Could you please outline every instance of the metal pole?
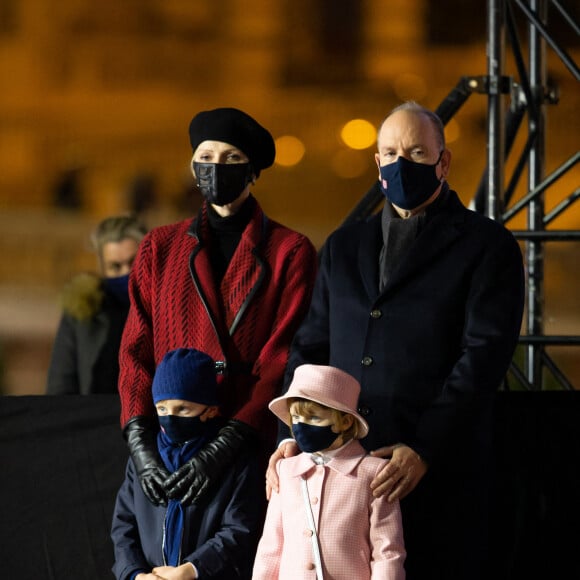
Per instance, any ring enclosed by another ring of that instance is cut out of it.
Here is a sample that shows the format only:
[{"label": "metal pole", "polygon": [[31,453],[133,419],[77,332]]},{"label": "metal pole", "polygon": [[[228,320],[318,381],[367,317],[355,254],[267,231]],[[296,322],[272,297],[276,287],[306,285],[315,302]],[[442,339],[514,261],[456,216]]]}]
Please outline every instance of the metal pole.
[{"label": "metal pole", "polygon": [[501,89],[501,81],[504,64],[505,52],[505,37],[504,33],[505,15],[505,0],[488,0],[488,19],[487,23],[488,35],[488,70],[489,86],[488,109],[487,160],[488,173],[487,178],[487,190],[485,214],[496,221],[501,216],[499,200],[503,198],[503,166],[504,158],[503,101]]},{"label": "metal pole", "polygon": [[[537,137],[530,151],[528,174],[528,191],[535,189],[544,178],[545,164],[545,116],[544,89],[546,85],[546,65],[545,42],[534,23],[529,24],[529,59],[530,79],[536,114],[529,117],[529,132],[537,131]],[[544,335],[544,243],[541,239],[526,241],[526,251],[528,271],[528,292],[527,331],[529,335]],[[542,375],[544,346],[540,344],[531,344],[526,347],[526,372],[528,380],[536,390],[543,387]],[[544,230],[544,193],[529,203],[528,216],[528,227],[530,231],[538,232]],[[547,0],[530,0],[530,9],[536,12],[542,22],[546,23],[547,11]]]}]

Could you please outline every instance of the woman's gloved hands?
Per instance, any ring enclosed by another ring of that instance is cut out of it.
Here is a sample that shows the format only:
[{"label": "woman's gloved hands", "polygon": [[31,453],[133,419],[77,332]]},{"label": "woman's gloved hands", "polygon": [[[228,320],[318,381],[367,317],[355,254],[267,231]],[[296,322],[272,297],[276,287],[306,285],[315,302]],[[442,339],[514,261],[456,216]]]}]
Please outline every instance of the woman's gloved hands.
[{"label": "woman's gloved hands", "polygon": [[150,418],[143,416],[137,416],[130,419],[125,426],[123,432],[124,436],[127,441],[130,453],[137,472],[142,489],[149,501],[155,505],[167,505],[167,497],[163,485],[170,475],[165,466],[158,452],[156,436],[157,430]]},{"label": "woman's gloved hands", "polygon": [[198,501],[219,478],[225,469],[232,463],[242,447],[253,443],[257,437],[254,429],[241,421],[231,419],[221,428],[216,437],[205,446],[191,459],[164,481],[163,488],[165,493],[168,498],[180,500],[182,505],[187,506]]}]

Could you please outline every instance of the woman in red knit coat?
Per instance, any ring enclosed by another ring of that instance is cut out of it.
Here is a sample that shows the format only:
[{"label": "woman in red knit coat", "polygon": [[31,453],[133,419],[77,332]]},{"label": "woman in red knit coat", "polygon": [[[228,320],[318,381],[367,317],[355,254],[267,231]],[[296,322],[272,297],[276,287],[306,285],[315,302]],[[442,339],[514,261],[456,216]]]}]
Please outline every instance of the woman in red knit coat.
[{"label": "woman in red knit coat", "polygon": [[[317,267],[316,250],[306,237],[267,218],[251,193],[251,188],[262,170],[272,165],[275,157],[275,146],[271,134],[246,113],[230,107],[201,112],[192,119],[188,130],[193,151],[192,170],[205,201],[196,218],[153,229],[142,242],[130,278],[131,306],[121,345],[119,387],[121,402],[121,424],[145,494],[153,503],[164,504],[168,498],[180,499],[184,506],[197,500],[220,476],[222,470],[243,446],[258,444],[266,457],[274,445],[276,426],[267,409],[268,402],[280,393],[291,340],[308,308]],[[218,362],[220,407],[229,420],[218,436],[191,461],[170,476],[158,456],[155,439],[158,428],[151,393],[152,379],[156,366],[167,352],[177,348],[194,348],[205,352]]]}]

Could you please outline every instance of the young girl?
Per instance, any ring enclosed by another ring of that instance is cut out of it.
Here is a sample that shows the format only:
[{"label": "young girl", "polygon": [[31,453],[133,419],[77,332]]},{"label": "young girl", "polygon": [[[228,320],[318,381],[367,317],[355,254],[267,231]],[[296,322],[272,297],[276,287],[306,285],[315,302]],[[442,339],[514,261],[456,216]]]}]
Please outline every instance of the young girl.
[{"label": "young girl", "polygon": [[307,364],[297,368],[287,394],[271,401],[269,408],[278,418],[291,427],[293,436],[302,454],[278,461],[277,468],[280,484],[279,493],[272,493],[253,571],[253,580],[280,580],[315,577],[319,580],[365,580],[370,579],[403,580],[405,552],[399,502],[388,503],[385,497],[374,498],[369,484],[384,465],[384,459],[370,457],[357,440],[368,435],[368,424],[356,411],[360,385],[353,377],[337,368]]}]

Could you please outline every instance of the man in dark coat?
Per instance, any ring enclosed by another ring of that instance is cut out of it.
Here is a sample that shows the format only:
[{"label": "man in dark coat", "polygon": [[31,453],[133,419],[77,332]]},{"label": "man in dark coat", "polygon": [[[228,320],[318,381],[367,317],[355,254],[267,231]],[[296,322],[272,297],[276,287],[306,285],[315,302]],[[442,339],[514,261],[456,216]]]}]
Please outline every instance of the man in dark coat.
[{"label": "man in dark coat", "polygon": [[[407,547],[407,580],[473,580],[480,577],[485,563],[493,399],[510,363],[519,335],[524,299],[524,280],[521,252],[513,236],[498,223],[466,209],[446,182],[452,155],[445,145],[442,122],[431,112],[410,101],[394,110],[380,126],[376,157],[381,188],[387,199],[383,211],[364,222],[347,226],[332,233],[324,247],[310,311],[295,338],[288,366],[289,376],[300,363],[335,365],[356,377],[362,386],[358,410],[370,424],[370,434],[361,443],[375,455],[389,459],[372,485],[375,494],[387,494],[390,500],[400,499]],[[272,458],[295,453],[291,443],[283,444]],[[275,490],[277,483],[270,468],[267,479]]]}]

